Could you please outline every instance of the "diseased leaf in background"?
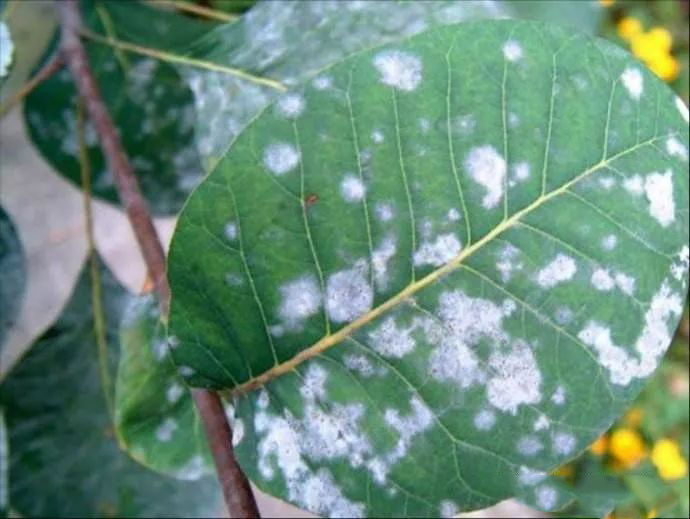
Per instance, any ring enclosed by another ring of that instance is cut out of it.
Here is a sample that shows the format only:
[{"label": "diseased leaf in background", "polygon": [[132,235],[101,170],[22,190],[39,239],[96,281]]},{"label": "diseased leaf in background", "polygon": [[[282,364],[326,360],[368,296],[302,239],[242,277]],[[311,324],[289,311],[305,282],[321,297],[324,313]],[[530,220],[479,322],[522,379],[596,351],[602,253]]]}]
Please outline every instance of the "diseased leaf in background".
[{"label": "diseased leaf in background", "polygon": [[0,349],[4,340],[5,335],[12,325],[19,312],[26,285],[26,272],[24,252],[15,228],[8,214],[0,206]]},{"label": "diseased leaf in background", "polygon": [[[194,139],[195,114],[192,94],[174,66],[152,58],[115,51],[109,46],[85,40],[85,47],[103,98],[137,174],[141,188],[153,212],[160,215],[174,215],[203,174]],[[61,174],[76,184],[80,183],[76,133],[76,91],[69,71],[64,68],[36,88],[27,98],[24,113],[31,138],[45,159]],[[110,12],[119,2],[87,3],[84,16],[90,30],[106,35],[115,30],[113,37],[129,37],[133,34],[143,34],[143,44],[159,40],[162,46],[189,41],[217,24],[202,22],[132,2],[126,2],[127,16],[118,18],[116,27],[112,21]],[[93,171],[93,191],[95,196],[111,201],[118,201],[117,192],[92,126],[87,125],[86,139]],[[50,58],[56,46],[56,37],[47,50],[43,62]]]},{"label": "diseased leaf in background", "polygon": [[[267,76],[291,85],[302,81],[323,67],[354,52],[417,33],[429,27],[485,18],[505,18],[509,17],[552,20],[559,12],[559,23],[577,23],[579,30],[593,31],[600,18],[601,7],[593,2],[539,2],[539,9],[532,2],[450,1],[410,2],[313,1],[307,2],[259,2],[236,23],[223,25],[212,31],[193,46],[193,54],[213,62],[235,66],[261,76]],[[221,73],[188,68],[182,70],[195,94],[197,113],[197,136],[202,157],[211,163],[215,162],[246,124],[281,92],[274,89]],[[565,9],[570,14],[567,18],[562,16]]]},{"label": "diseased leaf in background", "polygon": [[11,66],[13,61],[14,47],[9,29],[4,20],[0,17],[0,85],[2,85],[9,74]]},{"label": "diseased leaf in background", "polygon": [[[688,265],[687,109],[672,92],[626,53],[605,41],[536,23],[500,21],[436,28],[416,37],[348,57],[280,99],[249,125],[187,203],[176,228],[168,268],[173,295],[169,327],[179,344],[172,354],[192,384],[250,391],[233,402],[245,433],[235,450],[244,469],[261,488],[320,515],[431,516],[482,507],[516,494],[528,500],[519,475],[524,471],[548,472],[592,443],[631,402],[664,353],[682,311]],[[543,484],[531,487],[535,503],[548,510],[563,501],[559,491],[542,501]]]},{"label": "diseased leaf in background", "polygon": [[[103,516],[150,517],[157,516],[215,516],[221,511],[217,483],[213,478],[203,478],[196,481],[178,481],[155,473],[137,464],[119,449],[107,407],[99,374],[99,361],[93,329],[89,268],[83,271],[72,297],[58,321],[33,346],[0,386],[0,404],[5,410],[10,446],[10,500],[13,510],[26,517]],[[106,269],[102,268],[103,305],[107,323],[108,358],[104,359],[107,369],[114,375],[118,357],[117,326],[129,296]],[[201,478],[201,467],[189,465],[188,479]]]},{"label": "diseased leaf in background", "polygon": [[133,299],[124,313],[120,329],[121,354],[117,375],[115,397],[115,418],[118,434],[124,446],[137,461],[154,470],[176,477],[186,478],[190,466],[198,467],[199,471],[210,474],[214,473],[205,435],[186,384],[181,379],[168,353],[169,348],[155,298],[151,296],[142,296]]}]

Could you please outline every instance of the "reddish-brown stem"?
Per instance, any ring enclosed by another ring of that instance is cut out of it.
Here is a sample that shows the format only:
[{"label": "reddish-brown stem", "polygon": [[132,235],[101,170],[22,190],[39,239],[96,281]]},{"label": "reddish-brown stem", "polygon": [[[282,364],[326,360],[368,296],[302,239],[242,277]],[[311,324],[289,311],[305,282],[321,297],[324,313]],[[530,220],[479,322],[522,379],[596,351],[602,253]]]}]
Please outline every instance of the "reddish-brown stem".
[{"label": "reddish-brown stem", "polygon": [[[87,112],[96,132],[104,155],[113,174],[120,200],[126,211],[160,300],[162,315],[167,315],[170,298],[170,293],[165,270],[165,253],[154,226],[145,201],[139,190],[137,179],[127,156],[121,144],[119,136],[105,106],[89,65],[87,56],[79,36],[81,21],[76,0],[55,0],[61,27],[61,53],[73,76],[78,92],[85,101]],[[228,510],[232,517],[260,517],[247,479],[240,469],[234,457],[231,440],[232,433],[218,393],[205,390],[192,390],[193,397],[205,429]]]}]

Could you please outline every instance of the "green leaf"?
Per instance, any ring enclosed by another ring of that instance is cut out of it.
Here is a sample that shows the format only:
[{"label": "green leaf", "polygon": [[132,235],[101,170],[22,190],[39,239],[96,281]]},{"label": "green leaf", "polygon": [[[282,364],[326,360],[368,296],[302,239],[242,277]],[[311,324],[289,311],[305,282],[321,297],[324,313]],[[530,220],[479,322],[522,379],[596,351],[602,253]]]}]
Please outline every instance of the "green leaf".
[{"label": "green leaf", "polygon": [[242,466],[261,488],[320,515],[434,515],[485,506],[517,493],[521,468],[547,472],[583,450],[629,405],[664,353],[681,313],[687,282],[688,227],[687,118],[671,90],[622,50],[602,40],[531,22],[499,21],[436,28],[412,38],[348,57],[278,100],[250,124],[187,202],[177,224],[167,268],[173,294],[169,332],[175,337],[173,355],[191,384],[232,389],[245,436],[235,449]]},{"label": "green leaf", "polygon": [[197,414],[187,386],[182,380],[168,353],[168,346],[158,309],[157,302],[153,296],[142,296],[133,299],[124,313],[120,331],[121,356],[117,375],[115,397],[115,423],[119,438],[132,457],[142,464],[159,472],[184,479],[191,465],[206,473],[213,473],[213,464],[202,425]]},{"label": "green leaf", "polygon": [[9,451],[7,439],[7,433],[4,415],[4,411],[0,408],[0,517],[7,517],[9,509],[9,502],[8,498],[9,494],[9,474],[8,463]]},{"label": "green leaf", "polygon": [[[212,62],[238,67],[259,76],[274,78],[288,85],[294,85],[326,66],[354,52],[417,33],[429,27],[478,19],[511,17],[575,23],[580,30],[592,31],[597,24],[601,7],[591,2],[532,2],[523,0],[508,2],[491,2],[438,0],[421,2],[364,2],[330,1],[308,2],[259,2],[236,23],[220,26],[192,46],[192,54]],[[197,110],[197,135],[202,156],[213,164],[222,155],[229,143],[256,114],[281,93],[277,89],[259,85],[235,76],[195,69],[186,69],[184,73],[195,93]]]},{"label": "green leaf", "polygon": [[156,474],[133,461],[118,448],[99,374],[99,363],[103,362],[109,372],[114,373],[118,358],[117,326],[129,296],[105,268],[101,268],[104,313],[107,319],[108,359],[98,359],[91,305],[91,285],[88,267],[82,274],[70,301],[59,319],[33,346],[0,387],[0,405],[5,408],[10,447],[10,500],[14,509],[23,516],[79,517],[104,516],[148,517],[161,516],[215,516],[220,510],[217,482],[210,478],[182,482]]},{"label": "green leaf", "polygon": [[26,272],[24,252],[15,228],[8,214],[0,206],[0,309],[0,346],[1,348],[5,335],[12,325],[19,312],[26,285]]},{"label": "green leaf", "polygon": [[[152,58],[122,53],[102,44],[86,40],[85,47],[102,96],[137,175],[140,186],[153,212],[162,215],[175,214],[203,174],[194,139],[194,107],[192,93],[174,66]],[[64,68],[38,86],[26,99],[24,113],[31,139],[44,157],[59,173],[79,186],[80,180],[76,131],[76,90],[69,71]],[[88,27],[100,34],[129,38],[136,33],[144,44],[159,40],[162,45],[172,46],[176,42],[187,42],[217,24],[201,22],[133,2],[126,2],[127,16],[118,16],[114,25],[113,12],[121,13],[120,2],[87,4],[84,14]],[[117,191],[92,126],[87,124],[86,138],[93,171],[93,195],[109,201],[118,201]],[[57,34],[41,61],[46,62],[56,49]]]}]

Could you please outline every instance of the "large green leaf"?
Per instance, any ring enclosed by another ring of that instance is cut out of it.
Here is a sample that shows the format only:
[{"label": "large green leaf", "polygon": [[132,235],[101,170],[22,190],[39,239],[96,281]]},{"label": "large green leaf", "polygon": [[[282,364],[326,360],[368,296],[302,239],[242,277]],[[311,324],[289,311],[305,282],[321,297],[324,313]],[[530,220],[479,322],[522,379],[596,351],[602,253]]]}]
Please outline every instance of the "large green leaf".
[{"label": "large green leaf", "polygon": [[120,330],[121,353],[116,382],[115,403],[115,423],[118,435],[124,446],[138,462],[155,470],[177,477],[185,477],[190,466],[197,466],[200,472],[213,473],[213,465],[204,432],[187,386],[182,380],[170,357],[164,327],[161,322],[156,299],[152,296],[144,296],[133,299],[124,314]]},{"label": "large green leaf", "polygon": [[25,259],[22,246],[14,226],[8,214],[0,206],[0,331],[0,346],[1,348],[6,333],[13,324],[21,305],[26,283],[26,274]]},{"label": "large green leaf", "polygon": [[[192,92],[173,65],[148,57],[123,53],[103,44],[87,41],[85,47],[102,96],[120,134],[123,145],[131,160],[143,192],[155,213],[164,215],[176,213],[203,173],[194,138],[195,113]],[[76,184],[80,184],[80,170],[77,155],[76,90],[69,71],[65,67],[38,86],[27,98],[24,112],[31,138],[46,160],[61,174]],[[129,39],[135,34],[141,35],[136,43],[149,44],[156,41],[164,48],[192,40],[216,24],[204,23],[133,2],[123,6],[121,2],[86,2],[84,16],[90,29],[100,34]],[[93,191],[95,196],[111,201],[118,201],[117,191],[92,127],[87,124],[86,139],[93,171]],[[46,52],[43,61],[49,59],[56,46],[57,35]],[[126,8],[127,16],[122,16],[122,9]]]},{"label": "large green leaf", "polygon": [[[173,294],[170,321],[175,360],[191,384],[236,390],[236,413],[246,433],[235,449],[243,466],[260,488],[322,515],[431,515],[484,506],[519,492],[521,471],[548,471],[586,448],[634,398],[664,352],[679,317],[687,284],[688,237],[687,111],[668,88],[622,50],[602,40],[531,22],[499,21],[448,26],[346,58],[270,106],[238,137],[227,154],[190,198],[178,222],[167,267]],[[547,510],[561,501],[557,492],[539,504]]]},{"label": "large green leaf", "polygon": [[[257,75],[278,79],[288,85],[294,85],[325,66],[354,52],[417,33],[429,27],[477,19],[510,17],[576,23],[580,30],[593,31],[599,21],[600,6],[592,2],[568,2],[553,0],[545,3],[521,0],[508,2],[435,0],[422,2],[374,2],[321,0],[302,2],[259,2],[236,23],[220,26],[192,47],[194,55],[216,63],[229,64]],[[230,142],[253,117],[280,93],[274,88],[263,86],[235,76],[196,69],[185,69],[184,73],[195,93],[197,112],[197,136],[202,156],[213,162],[219,158]]]},{"label": "large green leaf", "polygon": [[[156,474],[134,462],[118,448],[99,372],[99,362],[113,375],[118,357],[117,328],[124,307],[129,296],[107,270],[102,267],[103,308],[107,321],[108,358],[99,358],[94,337],[91,298],[91,286],[88,269],[82,274],[71,299],[58,321],[36,343],[0,386],[0,405],[5,409],[10,447],[10,500],[12,508],[24,516],[79,517],[106,516],[148,517],[161,516],[207,516],[217,514],[220,510],[217,482],[210,478],[182,482]],[[196,465],[189,465],[188,480],[202,475]]]}]

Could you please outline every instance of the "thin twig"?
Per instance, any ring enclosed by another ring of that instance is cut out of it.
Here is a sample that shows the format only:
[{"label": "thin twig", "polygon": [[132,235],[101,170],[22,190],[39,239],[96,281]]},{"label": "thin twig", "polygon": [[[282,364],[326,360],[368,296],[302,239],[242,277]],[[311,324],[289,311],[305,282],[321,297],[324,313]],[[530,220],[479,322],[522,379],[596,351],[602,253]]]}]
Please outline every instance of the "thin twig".
[{"label": "thin twig", "polygon": [[[102,150],[113,173],[120,198],[125,208],[158,294],[163,315],[167,314],[170,296],[165,270],[165,256],[162,245],[157,235],[145,202],[139,190],[136,177],[122,146],[116,130],[104,104],[90,68],[86,54],[79,37],[81,21],[76,0],[55,0],[62,32],[61,47],[64,58],[72,74],[79,93],[86,103],[87,111],[98,136]],[[229,513],[234,517],[258,517],[258,511],[248,481],[237,465],[232,449],[232,434],[218,394],[209,390],[193,390],[193,396],[206,431]]]},{"label": "thin twig", "polygon": [[2,117],[18,104],[38,86],[61,68],[63,64],[63,61],[60,53],[56,52],[46,64],[12,96],[4,103],[0,107],[0,117]]},{"label": "thin twig", "polygon": [[153,6],[167,6],[175,8],[181,11],[189,12],[204,17],[225,22],[235,21],[238,17],[238,16],[190,2],[178,0],[150,0],[146,2]]}]

